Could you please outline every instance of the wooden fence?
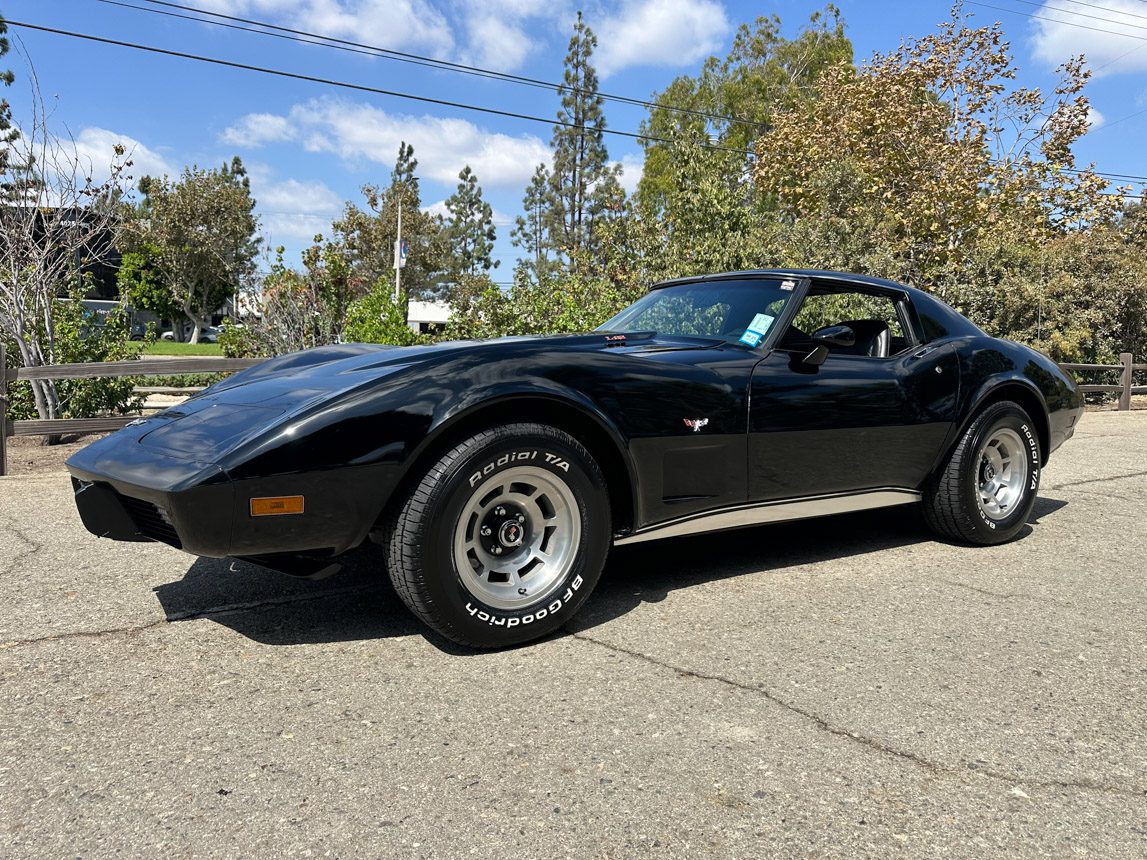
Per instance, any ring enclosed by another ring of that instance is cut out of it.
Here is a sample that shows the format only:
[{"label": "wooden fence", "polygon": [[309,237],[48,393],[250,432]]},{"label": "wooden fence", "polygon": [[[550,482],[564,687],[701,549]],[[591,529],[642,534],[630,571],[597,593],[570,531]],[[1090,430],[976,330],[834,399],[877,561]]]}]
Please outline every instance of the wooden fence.
[{"label": "wooden fence", "polygon": [[[82,363],[24,368],[8,368],[5,364],[5,346],[0,343],[0,476],[6,475],[6,441],[9,436],[49,435],[105,432],[118,429],[139,417],[135,415],[97,418],[7,421],[7,386],[12,381],[180,375],[239,371],[259,363],[262,359],[201,358],[165,359],[154,358],[130,361]],[[1130,410],[1132,394],[1147,394],[1147,386],[1133,386],[1133,372],[1147,370],[1147,364],[1134,364],[1131,353],[1122,353],[1119,365],[1077,364],[1062,364],[1062,368],[1069,373],[1121,371],[1120,384],[1080,384],[1079,389],[1086,393],[1099,392],[1119,394],[1118,409]]]},{"label": "wooden fence", "polygon": [[6,474],[6,446],[8,437],[106,432],[118,429],[139,417],[138,415],[75,419],[29,420],[9,421],[7,417],[8,399],[8,384],[17,381],[156,376],[167,376],[238,371],[259,364],[264,359],[241,359],[206,357],[165,359],[151,358],[129,361],[81,363],[24,368],[9,368],[6,364],[5,347],[0,343],[0,477]]},{"label": "wooden fence", "polygon": [[1133,376],[1135,371],[1147,371],[1147,364],[1134,364],[1132,353],[1121,353],[1120,363],[1116,365],[1078,364],[1069,363],[1059,365],[1064,371],[1075,374],[1082,372],[1102,372],[1121,371],[1120,382],[1116,384],[1079,384],[1079,391],[1086,393],[1118,393],[1118,409],[1122,411],[1131,409],[1131,395],[1147,394],[1147,386],[1133,386]]}]

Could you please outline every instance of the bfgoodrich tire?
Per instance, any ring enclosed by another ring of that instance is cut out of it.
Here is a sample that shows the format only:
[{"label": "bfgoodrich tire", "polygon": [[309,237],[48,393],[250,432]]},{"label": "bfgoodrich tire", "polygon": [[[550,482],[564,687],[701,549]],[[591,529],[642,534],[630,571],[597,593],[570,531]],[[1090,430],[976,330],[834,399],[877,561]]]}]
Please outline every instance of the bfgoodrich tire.
[{"label": "bfgoodrich tire", "polygon": [[926,489],[923,505],[926,520],[932,529],[950,539],[980,545],[1000,544],[1014,539],[1027,520],[1038,493],[1041,457],[1039,439],[1029,414],[1016,403],[1006,401],[989,405],[972,421],[947,461]]},{"label": "bfgoodrich tire", "polygon": [[510,646],[543,636],[562,626],[577,612],[599,580],[611,540],[609,500],[601,470],[588,451],[567,433],[546,425],[520,423],[479,432],[445,453],[432,465],[390,520],[384,537],[388,569],[397,593],[411,611],[437,632],[459,644],[483,649]]}]

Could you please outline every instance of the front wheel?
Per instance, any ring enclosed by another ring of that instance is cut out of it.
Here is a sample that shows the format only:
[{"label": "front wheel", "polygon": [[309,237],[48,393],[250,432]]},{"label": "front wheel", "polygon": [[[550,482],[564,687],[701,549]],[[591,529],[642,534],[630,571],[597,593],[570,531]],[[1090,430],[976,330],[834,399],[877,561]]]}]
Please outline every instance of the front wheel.
[{"label": "front wheel", "polygon": [[502,647],[536,639],[560,627],[576,613],[598,581],[610,543],[610,502],[600,468],[586,449],[566,432],[542,424],[516,424],[479,432],[444,454],[426,473],[388,523],[385,540],[389,574],[402,601],[423,621],[450,640],[472,647]]},{"label": "front wheel", "polygon": [[946,463],[926,488],[923,504],[925,517],[930,527],[945,537],[969,543],[987,545],[1003,543],[1015,537],[1025,524],[1034,504],[1039,486],[1041,456],[1039,440],[1030,417],[1019,404],[1004,401],[988,406],[972,421]]}]

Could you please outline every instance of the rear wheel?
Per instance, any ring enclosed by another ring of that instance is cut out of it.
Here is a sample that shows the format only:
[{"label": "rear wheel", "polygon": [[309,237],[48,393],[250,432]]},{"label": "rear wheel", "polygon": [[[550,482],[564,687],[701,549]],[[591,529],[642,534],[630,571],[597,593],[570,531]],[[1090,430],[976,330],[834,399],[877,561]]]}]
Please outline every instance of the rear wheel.
[{"label": "rear wheel", "polygon": [[432,628],[455,642],[474,647],[500,647],[528,641],[554,631],[574,615],[597,583],[610,543],[609,501],[601,471],[587,450],[565,432],[540,424],[517,424],[479,432],[444,454],[426,473],[388,523],[385,541],[389,572],[398,594],[410,609]]},{"label": "rear wheel", "polygon": [[1038,438],[1029,415],[1016,403],[1005,401],[990,405],[972,421],[946,463],[927,488],[923,504],[925,517],[930,527],[945,537],[965,542],[986,545],[1003,543],[1015,537],[1025,524],[1036,498],[1039,484],[1041,455]]}]

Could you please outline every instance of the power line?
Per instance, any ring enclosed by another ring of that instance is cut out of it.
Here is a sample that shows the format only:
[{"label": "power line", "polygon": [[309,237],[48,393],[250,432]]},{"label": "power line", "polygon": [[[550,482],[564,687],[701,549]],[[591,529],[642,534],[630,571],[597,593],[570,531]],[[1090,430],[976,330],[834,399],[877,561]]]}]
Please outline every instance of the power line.
[{"label": "power line", "polygon": [[[152,53],[291,79],[300,80],[340,88],[426,103],[574,129],[584,135],[586,127],[558,119],[551,119],[505,110],[419,95],[320,77],[162,48],[38,25],[5,18],[6,25]],[[676,142],[668,138],[606,128],[601,128],[600,133],[633,139],[671,144]],[[711,143],[698,143],[702,148],[742,155],[754,155],[753,151],[722,146]]]},{"label": "power line", "polygon": [[[1131,12],[1124,11],[1107,6],[1086,2],[1083,0],[1063,0],[1063,2],[1069,2],[1076,5],[1097,9],[1108,13],[1147,20],[1147,15],[1143,15]],[[1068,9],[1049,5],[1048,8],[1053,10],[1062,11],[1068,14],[1074,14],[1083,15]],[[1042,3],[1031,3],[1028,5],[1037,5],[1042,6],[1047,4]],[[1026,2],[1026,0],[1019,0],[1019,2]],[[1119,23],[1112,20],[1111,23]]]},{"label": "power line", "polygon": [[[1147,41],[1147,37],[1070,22],[1026,12],[1020,10],[996,6],[974,0],[965,0],[970,5],[977,6],[1020,16],[1057,23],[1068,26],[1073,26],[1078,28],[1120,36],[1141,41]],[[1071,11],[1066,14],[1079,14]],[[1108,22],[1116,25],[1121,22]]]},{"label": "power line", "polygon": [[1147,112],[1147,108],[1146,108],[1122,117],[1118,119],[1107,122],[1094,132],[1093,133],[1106,129],[1114,125],[1141,115]]},{"label": "power line", "polygon": [[[966,0],[969,4],[1021,16],[1062,24],[1092,31],[1122,36],[1129,39],[1147,43],[1147,37],[1114,31],[1037,15],[1018,10],[995,6],[973,0]],[[1106,123],[1091,133],[1096,133],[1124,121],[1147,113],[1147,108]],[[1145,46],[1141,45],[1127,52],[1098,68],[1103,68]],[[1067,14],[1081,14],[1068,11]],[[1119,22],[1110,21],[1109,23],[1118,24]],[[1147,0],[1138,0],[1146,4]],[[1129,176],[1126,178],[1142,178]],[[1099,174],[1106,176],[1110,174]]]},{"label": "power line", "polygon": [[[5,24],[68,37],[205,63],[341,88],[523,120],[551,125],[557,125],[584,131],[584,127],[558,119],[551,119],[489,107],[435,98],[320,77],[150,46],[83,33],[68,31],[5,18]],[[676,142],[668,138],[614,129],[604,128],[601,133],[639,140],[671,144]],[[744,150],[711,143],[698,143],[701,148],[743,155],[756,155],[752,150]],[[1106,178],[1123,179],[1147,183],[1147,176],[1096,171],[1091,171]],[[1060,168],[1065,172],[1079,174],[1087,171],[1071,168]]]},{"label": "power line", "polygon": [[[228,15],[165,0],[141,0],[155,6],[162,6],[250,25],[250,27],[157,9],[139,6],[122,0],[95,0],[105,4],[243,31],[308,44],[372,56],[388,58],[421,66],[447,70],[552,90],[564,88],[571,89],[565,85],[487,69],[359,43],[237,16]],[[572,88],[576,91],[600,96],[604,99],[655,109],[657,108],[694,115],[717,121],[761,127],[736,116],[728,116],[642,100],[629,97]],[[1142,176],[1094,171],[1099,175],[1114,179],[1147,180],[1147,176]],[[1064,169],[1068,172],[1079,173],[1084,171]]]},{"label": "power line", "polygon": [[102,3],[125,8],[308,44],[404,62],[416,65],[514,83],[549,90],[566,90],[620,103],[690,115],[711,120],[742,125],[757,129],[763,128],[762,124],[739,117],[722,115],[696,109],[658,103],[633,97],[580,88],[543,80],[366,44],[278,25],[267,22],[217,12],[163,0],[141,0],[146,3],[196,13],[189,15],[141,6],[121,0],[96,0]]},{"label": "power line", "polygon": [[[1064,14],[1096,20],[1116,26],[1124,26],[1147,31],[1147,26],[1129,23],[1061,7],[1055,7],[1047,6],[1048,10],[1060,12]],[[1013,1],[1041,9],[1045,7],[1045,3],[1032,0],[1015,0]],[[1106,11],[1147,20],[1147,16],[1137,15],[1130,13],[1122,13],[1117,10],[1099,6],[1093,8],[1106,9]],[[1075,26],[1072,22],[1060,21],[1063,25]],[[1094,4],[1081,3],[1080,5],[1090,6]]]}]

